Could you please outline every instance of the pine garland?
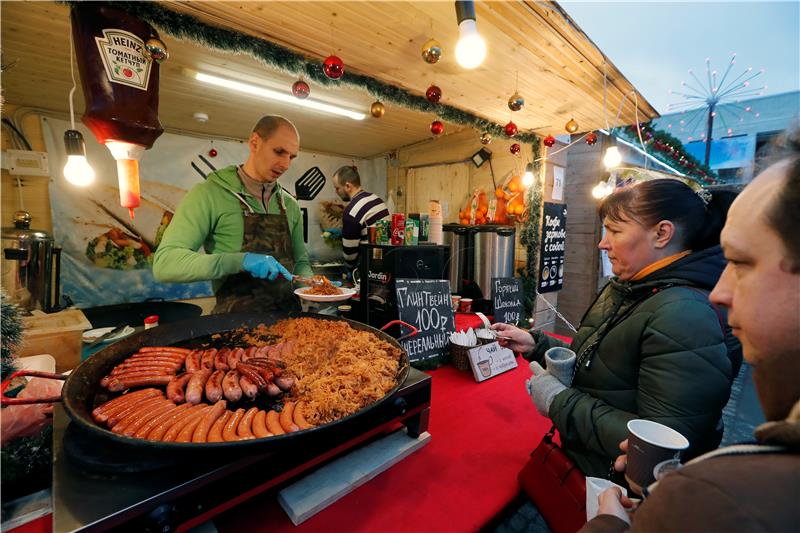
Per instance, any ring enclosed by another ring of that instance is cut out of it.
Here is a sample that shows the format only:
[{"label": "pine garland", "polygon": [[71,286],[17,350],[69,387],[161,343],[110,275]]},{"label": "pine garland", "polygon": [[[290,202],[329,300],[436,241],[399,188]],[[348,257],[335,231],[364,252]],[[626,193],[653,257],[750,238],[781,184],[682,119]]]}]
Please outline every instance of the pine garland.
[{"label": "pine garland", "polygon": [[[655,129],[651,124],[641,123],[640,127],[642,138],[646,148],[650,148],[649,153],[661,161],[685,173],[687,177],[705,186],[717,183],[717,177],[714,171],[687,152],[683,144],[679,139],[664,131]],[[640,142],[635,124],[614,130],[616,134],[620,134],[638,146]]]},{"label": "pine garland", "polygon": [[16,358],[15,352],[21,343],[23,331],[19,308],[16,304],[10,303],[4,290],[0,290],[0,375],[3,379],[15,370]]},{"label": "pine garland", "polygon": [[541,142],[533,142],[532,147],[533,173],[535,178],[532,186],[527,190],[526,197],[527,208],[529,212],[520,229],[520,242],[526,249],[526,265],[524,269],[520,268],[518,272],[523,282],[524,304],[527,316],[533,316],[535,309],[537,289],[538,263],[538,257],[541,232],[541,214],[543,206],[543,181],[539,177],[541,173]]},{"label": "pine garland", "polygon": [[[450,105],[430,103],[425,97],[386,83],[369,76],[352,73],[346,70],[343,76],[337,80],[333,80],[324,75],[321,60],[306,57],[277,44],[232,30],[209,25],[192,16],[174,12],[154,2],[115,1],[103,3],[131,14],[154,26],[164,33],[178,39],[190,40],[212,49],[235,54],[247,54],[268,66],[290,74],[301,76],[320,84],[329,86],[344,85],[365,90],[377,99],[424,113],[431,113],[448,122],[472,127],[480,131],[486,131],[498,137],[505,137],[504,126],[495,123]],[[520,132],[514,137],[521,142],[536,142],[538,138],[536,134]],[[64,3],[73,7],[81,2],[71,0]]]}]

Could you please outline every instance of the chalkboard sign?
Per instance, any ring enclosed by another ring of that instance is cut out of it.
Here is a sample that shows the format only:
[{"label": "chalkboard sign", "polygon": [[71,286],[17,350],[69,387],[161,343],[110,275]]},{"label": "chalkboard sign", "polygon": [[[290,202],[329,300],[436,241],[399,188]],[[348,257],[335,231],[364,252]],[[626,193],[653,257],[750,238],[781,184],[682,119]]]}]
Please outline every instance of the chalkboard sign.
[{"label": "chalkboard sign", "polygon": [[411,362],[419,361],[444,355],[448,347],[449,337],[455,330],[455,325],[449,280],[440,280],[395,279],[399,319],[415,326],[420,330],[416,336],[400,341],[407,353]]},{"label": "chalkboard sign", "polygon": [[545,293],[560,290],[563,286],[567,208],[565,204],[558,204],[545,202],[543,212],[543,224],[540,247],[538,293]]},{"label": "chalkboard sign", "polygon": [[524,313],[522,280],[518,278],[492,278],[492,293],[494,321],[511,324],[515,324],[523,318]]}]

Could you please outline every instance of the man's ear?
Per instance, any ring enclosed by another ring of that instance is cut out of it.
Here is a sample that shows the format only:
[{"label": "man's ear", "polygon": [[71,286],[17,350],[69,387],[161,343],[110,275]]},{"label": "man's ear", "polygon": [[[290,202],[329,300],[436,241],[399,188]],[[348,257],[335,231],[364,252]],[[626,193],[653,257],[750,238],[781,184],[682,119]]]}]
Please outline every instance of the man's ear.
[{"label": "man's ear", "polygon": [[668,246],[673,240],[675,236],[676,228],[672,222],[668,220],[662,220],[655,225],[655,237],[654,246],[658,249],[662,249]]},{"label": "man's ear", "polygon": [[251,152],[255,152],[257,150],[260,137],[257,132],[252,132],[249,138],[248,143],[249,148]]}]

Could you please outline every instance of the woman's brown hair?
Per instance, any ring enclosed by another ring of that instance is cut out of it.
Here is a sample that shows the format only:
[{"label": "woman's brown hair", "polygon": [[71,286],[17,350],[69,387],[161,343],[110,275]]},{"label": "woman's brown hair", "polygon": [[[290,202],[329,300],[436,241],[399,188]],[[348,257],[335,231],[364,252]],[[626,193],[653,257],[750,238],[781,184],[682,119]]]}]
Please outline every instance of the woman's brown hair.
[{"label": "woman's brown hair", "polygon": [[701,192],[708,198],[707,202],[689,186],[679,180],[666,178],[645,181],[617,190],[602,201],[599,207],[600,220],[623,221],[633,221],[644,227],[651,227],[663,220],[668,220],[676,226],[676,238],[683,248],[695,251],[719,245],[720,233],[724,225],[728,210],[736,195],[734,191],[718,190],[713,192],[707,191]]}]

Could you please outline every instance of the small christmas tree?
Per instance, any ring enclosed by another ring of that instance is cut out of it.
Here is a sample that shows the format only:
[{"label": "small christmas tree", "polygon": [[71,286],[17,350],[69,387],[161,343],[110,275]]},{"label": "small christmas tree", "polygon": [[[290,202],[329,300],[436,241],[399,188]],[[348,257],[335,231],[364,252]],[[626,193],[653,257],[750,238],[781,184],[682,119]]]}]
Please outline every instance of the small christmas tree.
[{"label": "small christmas tree", "polygon": [[5,291],[0,290],[0,374],[4,380],[9,374],[15,370],[16,362],[16,352],[22,340],[22,323],[20,317],[20,312],[17,305],[9,302]]}]

